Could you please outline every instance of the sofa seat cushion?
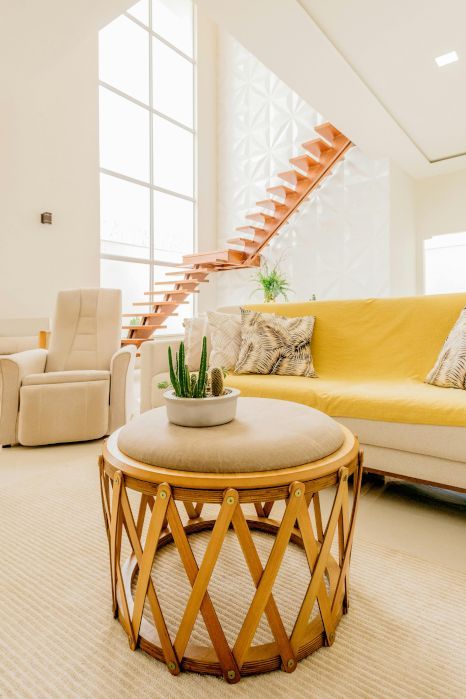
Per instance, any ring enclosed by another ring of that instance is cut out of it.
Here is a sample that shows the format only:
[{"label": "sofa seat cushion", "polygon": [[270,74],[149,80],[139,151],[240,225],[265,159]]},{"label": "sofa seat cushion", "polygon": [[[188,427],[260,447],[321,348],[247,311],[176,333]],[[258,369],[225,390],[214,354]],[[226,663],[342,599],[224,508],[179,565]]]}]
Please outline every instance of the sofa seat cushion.
[{"label": "sofa seat cushion", "polygon": [[315,378],[271,375],[231,375],[226,378],[226,385],[239,389],[243,396],[255,396],[281,399],[303,403],[322,411],[333,417],[348,417],[413,424],[457,426],[461,427],[466,425],[466,392],[458,389],[437,387],[413,380],[357,381],[359,380]]},{"label": "sofa seat cushion", "polygon": [[30,374],[23,378],[22,386],[33,385],[40,385],[57,384],[83,382],[109,380],[111,372],[103,370],[75,370],[73,371],[68,371],[46,372],[38,374]]}]

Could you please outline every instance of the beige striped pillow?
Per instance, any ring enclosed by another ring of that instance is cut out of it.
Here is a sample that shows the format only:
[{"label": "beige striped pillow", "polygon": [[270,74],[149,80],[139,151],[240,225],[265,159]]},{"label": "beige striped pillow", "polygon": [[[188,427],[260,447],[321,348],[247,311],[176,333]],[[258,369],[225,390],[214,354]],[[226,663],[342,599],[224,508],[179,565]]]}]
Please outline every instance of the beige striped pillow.
[{"label": "beige striped pillow", "polygon": [[311,354],[311,341],[315,320],[314,316],[292,318],[279,316],[275,314],[260,313],[242,309],[241,328],[241,345],[238,359],[235,369],[236,373],[274,374],[300,376],[316,377]]},{"label": "beige striped pillow", "polygon": [[446,387],[466,389],[466,308],[461,311],[459,317],[447,338],[440,353],[435,365],[426,378],[427,383],[442,387]]}]

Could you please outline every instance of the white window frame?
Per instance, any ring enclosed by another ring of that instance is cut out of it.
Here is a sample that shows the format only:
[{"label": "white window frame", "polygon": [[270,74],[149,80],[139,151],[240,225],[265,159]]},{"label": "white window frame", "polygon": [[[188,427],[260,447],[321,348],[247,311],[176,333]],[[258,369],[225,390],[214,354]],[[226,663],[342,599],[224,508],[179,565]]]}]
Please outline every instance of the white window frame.
[{"label": "white window frame", "polygon": [[[146,25],[128,12],[121,15],[130,20],[143,29],[149,34],[149,100],[146,104],[109,84],[99,79],[98,84],[102,87],[146,110],[149,114],[149,183],[99,166],[99,173],[110,176],[150,189],[149,227],[149,258],[143,258],[100,252],[100,259],[111,260],[149,265],[149,283],[152,290],[154,283],[154,267],[163,267],[172,268],[180,264],[179,262],[161,261],[154,256],[156,233],[154,229],[154,200],[153,191],[161,192],[193,203],[193,250],[197,252],[198,244],[197,212],[198,208],[197,183],[197,164],[198,142],[197,119],[197,33],[196,3],[192,2],[193,13],[192,20],[192,27],[193,57],[188,55],[154,31],[152,21],[152,1],[148,0],[149,24]],[[193,127],[189,127],[158,110],[154,108],[153,85],[153,37],[162,42],[192,64],[193,74]],[[193,135],[193,197],[158,186],[154,184],[154,115],[160,117],[185,130]],[[193,302],[195,310],[197,300],[194,296]],[[103,239],[100,237],[101,244]]]},{"label": "white window frame", "polygon": [[[440,249],[459,247],[464,248],[466,244],[466,231],[455,231],[444,235],[438,234],[424,239],[422,253],[423,257],[422,272],[423,276],[422,285],[424,295],[434,293],[448,294],[449,293],[464,293],[461,291],[452,291],[432,292],[427,290],[427,250]],[[454,236],[462,236],[463,240],[454,240]],[[428,245],[433,241],[437,241],[439,245]],[[442,238],[449,241],[442,245]]]}]

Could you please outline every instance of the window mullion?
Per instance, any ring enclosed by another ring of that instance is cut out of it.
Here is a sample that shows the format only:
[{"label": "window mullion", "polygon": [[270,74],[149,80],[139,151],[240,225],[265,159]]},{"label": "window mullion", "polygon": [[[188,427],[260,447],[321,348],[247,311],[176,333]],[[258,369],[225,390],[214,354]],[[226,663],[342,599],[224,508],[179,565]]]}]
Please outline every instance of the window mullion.
[{"label": "window mullion", "polygon": [[153,124],[154,120],[152,111],[154,107],[153,98],[153,42],[151,33],[152,29],[152,2],[149,2],[149,57],[149,106],[150,110],[149,115],[149,145],[150,153],[149,157],[150,163],[150,210],[149,214],[150,232],[150,260],[151,258],[149,273],[149,290],[151,291],[154,287],[154,261],[155,255],[154,206],[154,197],[153,193],[154,179],[154,143]]}]

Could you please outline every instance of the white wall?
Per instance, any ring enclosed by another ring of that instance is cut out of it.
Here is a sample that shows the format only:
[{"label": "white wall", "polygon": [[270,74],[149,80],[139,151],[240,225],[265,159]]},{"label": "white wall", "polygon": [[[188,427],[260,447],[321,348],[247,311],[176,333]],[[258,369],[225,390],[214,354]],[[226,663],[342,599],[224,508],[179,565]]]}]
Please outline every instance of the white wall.
[{"label": "white wall", "polygon": [[433,236],[462,232],[466,232],[466,170],[454,173],[421,179],[414,182],[414,194],[417,236],[417,251],[418,285],[419,292],[423,294],[424,284],[423,274],[424,270],[424,241]]},{"label": "white wall", "polygon": [[[23,0],[16,2],[0,1],[0,154],[0,317],[16,316],[51,315],[58,289],[99,284],[99,228],[97,46],[98,30],[133,3],[129,0],[81,0],[78,4],[62,0]],[[52,226],[39,224],[42,211],[51,211],[55,218]]]},{"label": "white wall", "polygon": [[[279,259],[294,291],[293,298],[305,300],[316,294],[318,298],[343,298],[387,295],[391,293],[390,242],[390,170],[388,160],[370,158],[359,149],[353,149],[331,177],[300,208],[299,212],[269,247],[271,258]],[[299,152],[300,143],[313,137],[312,126],[323,121],[322,117],[229,35],[220,31],[218,43],[218,247],[224,247],[226,240],[236,236],[235,228],[246,223],[243,216],[254,208],[255,202],[266,197],[265,189],[280,170],[289,169],[288,159]],[[260,294],[250,295],[254,288],[253,269],[239,272],[228,272],[217,275],[218,304],[241,303],[262,298]]]},{"label": "white wall", "polygon": [[422,292],[422,286],[420,280],[420,265],[416,232],[416,217],[414,191],[414,180],[392,161],[390,165],[390,290],[391,296],[415,295]]},{"label": "white wall", "polygon": [[417,180],[415,184],[415,192],[417,216],[417,226],[420,238],[425,239],[437,235],[466,231],[466,170],[458,172]]},{"label": "white wall", "polygon": [[[40,4],[25,0],[20,3],[1,3],[0,59],[0,149],[2,161],[0,171],[0,317],[51,315],[58,289],[99,285],[99,247],[98,56],[98,29],[133,3],[129,0],[84,0],[72,9],[62,0],[45,0]],[[216,242],[216,125],[216,26],[201,10],[198,15],[199,37],[198,45],[199,77],[198,87],[199,109],[198,120],[199,182],[198,187],[199,249],[212,249]],[[215,281],[204,290],[200,306],[215,306]],[[55,218],[52,226],[40,224],[40,214],[50,210]]]},{"label": "white wall", "polygon": [[[50,315],[58,289],[99,284],[98,114],[97,109],[97,34],[62,51],[48,67],[34,75],[33,55],[30,67],[33,74],[29,83],[11,81],[1,96],[0,110],[2,126],[0,133],[0,148],[2,163],[0,172],[0,317],[17,316]],[[54,225],[41,225],[39,214],[44,211],[53,212]],[[15,64],[9,64],[8,71],[14,72]],[[18,36],[17,40],[23,43],[27,39]]]}]

